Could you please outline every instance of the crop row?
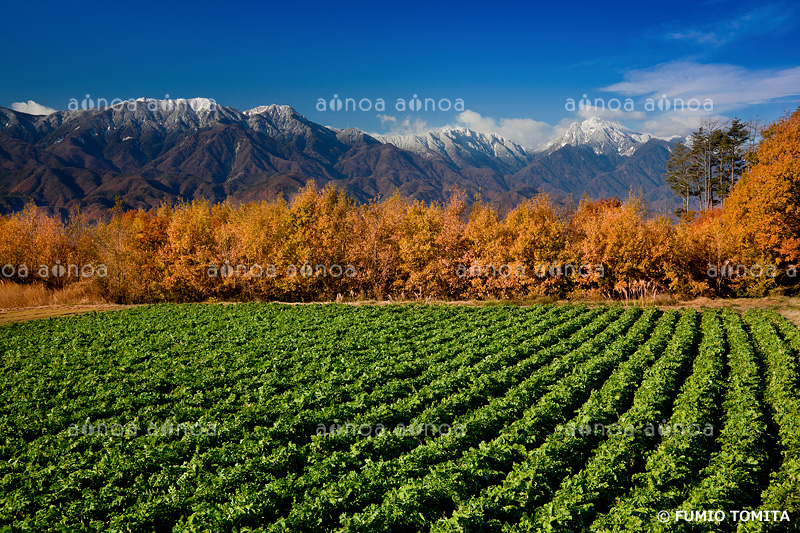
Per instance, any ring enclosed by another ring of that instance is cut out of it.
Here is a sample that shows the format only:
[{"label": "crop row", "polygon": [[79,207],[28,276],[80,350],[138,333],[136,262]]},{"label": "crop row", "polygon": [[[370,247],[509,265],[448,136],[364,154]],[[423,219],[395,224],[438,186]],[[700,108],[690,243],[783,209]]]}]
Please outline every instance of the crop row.
[{"label": "crop row", "polygon": [[[94,531],[367,532],[378,531],[489,532],[555,531],[607,533],[629,531],[786,531],[786,522],[676,521],[674,513],[723,509],[787,510],[794,522],[800,515],[800,331],[774,312],[705,311],[548,305],[531,307],[379,306],[242,304],[238,305],[162,305],[0,327],[0,531]],[[101,425],[134,423],[139,434],[82,433],[69,423]],[[214,425],[215,432],[146,433],[152,423]]]}]

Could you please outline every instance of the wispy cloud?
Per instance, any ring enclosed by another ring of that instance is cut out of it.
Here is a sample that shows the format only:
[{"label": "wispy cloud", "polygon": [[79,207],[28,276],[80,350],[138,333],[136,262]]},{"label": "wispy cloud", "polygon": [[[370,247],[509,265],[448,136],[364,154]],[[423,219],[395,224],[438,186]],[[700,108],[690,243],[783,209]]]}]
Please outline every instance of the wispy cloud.
[{"label": "wispy cloud", "polygon": [[[479,132],[493,132],[529,148],[537,148],[563,134],[573,120],[595,117],[626,123],[636,130],[664,137],[687,134],[697,129],[703,121],[710,119],[725,122],[734,114],[760,104],[800,100],[800,66],[784,69],[764,69],[752,70],[741,66],[721,63],[707,64],[689,61],[673,61],[646,68],[627,71],[620,82],[600,88],[603,92],[614,93],[617,100],[630,99],[631,104],[600,107],[595,104],[599,99],[591,100],[592,104],[578,107],[572,116],[565,118],[555,125],[529,118],[494,118],[469,109],[455,115],[455,125],[468,127]],[[390,135],[423,134],[435,128],[423,120],[409,117],[402,119],[389,115],[380,115],[379,119]]]},{"label": "wispy cloud", "polygon": [[596,117],[611,120],[643,120],[647,118],[645,111],[627,111],[621,108],[615,109],[611,109],[607,107],[599,107],[588,105],[579,108],[577,111],[578,116],[585,119]]},{"label": "wispy cloud", "polygon": [[537,148],[563,133],[572,121],[567,119],[554,126],[547,123],[528,118],[505,118],[495,119],[471,110],[465,110],[457,116],[459,124],[480,132],[494,132],[527,148]]},{"label": "wispy cloud", "polygon": [[397,122],[397,118],[393,116],[384,114],[378,114],[377,116],[381,123],[381,126],[385,128],[394,126]]},{"label": "wispy cloud", "polygon": [[382,114],[377,116],[385,131],[381,133],[375,133],[371,135],[422,135],[432,131],[438,131],[455,127],[467,127],[475,131],[485,133],[494,133],[528,148],[537,148],[549,141],[563,134],[574,119],[565,119],[554,126],[547,123],[528,118],[495,118],[482,115],[475,111],[468,109],[455,115],[455,123],[437,127],[433,127],[428,123],[420,119],[411,120],[411,116],[401,120],[394,116]]},{"label": "wispy cloud", "polygon": [[677,61],[657,65],[650,68],[629,71],[624,76],[624,80],[600,89],[606,91],[634,97],[664,98],[671,99],[679,98],[685,101],[696,99],[702,102],[709,98],[713,104],[713,109],[704,109],[705,114],[741,108],[748,106],[800,95],[800,67],[778,70],[771,69],[750,70],[740,66],[727,64],[704,64],[693,62]]},{"label": "wispy cloud", "polygon": [[15,102],[11,104],[11,108],[15,111],[35,115],[48,115],[56,112],[55,109],[42,105],[32,100],[28,100],[27,102]]},{"label": "wispy cloud", "polygon": [[721,123],[725,123],[730,121],[730,117],[719,115],[702,115],[682,113],[669,113],[652,118],[643,122],[640,129],[659,137],[668,138],[674,136],[685,136],[698,129],[706,121],[715,121]]},{"label": "wispy cloud", "polygon": [[718,47],[737,40],[773,33],[785,27],[788,21],[794,17],[795,13],[794,7],[783,2],[763,4],[736,14],[732,17],[724,18],[719,17],[722,8],[718,6],[708,10],[714,21],[694,27],[677,29],[673,28],[666,30],[664,37],[668,39],[691,41],[701,45]]},{"label": "wispy cloud", "polygon": [[381,124],[385,131],[376,135],[404,135],[423,134],[436,128],[431,127],[428,122],[418,118],[413,118],[409,116],[403,119],[399,119],[395,116],[384,114],[378,114],[377,116]]}]

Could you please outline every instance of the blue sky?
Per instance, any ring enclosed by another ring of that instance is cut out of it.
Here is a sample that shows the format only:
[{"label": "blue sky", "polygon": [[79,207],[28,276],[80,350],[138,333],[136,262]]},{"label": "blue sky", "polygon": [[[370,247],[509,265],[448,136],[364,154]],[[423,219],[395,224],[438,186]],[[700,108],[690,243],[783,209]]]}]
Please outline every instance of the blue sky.
[{"label": "blue sky", "polygon": [[[704,119],[734,117],[771,120],[800,105],[800,7],[794,1],[762,2],[723,1],[607,3],[558,2],[545,4],[484,2],[477,6],[461,4],[354,2],[345,6],[334,2],[263,3],[234,1],[218,4],[140,2],[121,7],[92,1],[76,3],[51,2],[9,3],[3,7],[0,105],[30,110],[29,101],[60,110],[90,94],[92,99],[207,97],[242,110],[270,103],[288,104],[316,122],[336,127],[356,127],[376,133],[411,133],[449,125],[496,131],[530,147],[549,139],[572,121],[594,115],[619,121],[637,130],[667,135],[688,133]],[[370,111],[335,111],[329,108],[334,95],[372,105]],[[415,96],[436,100],[436,110],[410,110],[408,103]],[[579,104],[585,94],[591,102],[620,109],[570,108],[568,98]],[[464,110],[441,111],[439,101],[462,99]],[[373,109],[380,97],[386,104],[382,113]],[[398,97],[406,103],[406,111],[396,109]],[[321,98],[328,109],[319,110]]]}]

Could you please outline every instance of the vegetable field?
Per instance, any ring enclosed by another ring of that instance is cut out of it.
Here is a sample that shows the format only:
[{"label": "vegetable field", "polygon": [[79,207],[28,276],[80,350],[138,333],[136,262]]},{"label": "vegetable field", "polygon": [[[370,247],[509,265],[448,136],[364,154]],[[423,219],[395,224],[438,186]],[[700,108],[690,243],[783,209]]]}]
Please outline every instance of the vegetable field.
[{"label": "vegetable field", "polygon": [[381,306],[241,304],[237,305],[161,305],[0,327],[0,531],[111,531],[430,532],[796,531],[800,522],[800,331],[774,312],[692,311],[576,306]]}]

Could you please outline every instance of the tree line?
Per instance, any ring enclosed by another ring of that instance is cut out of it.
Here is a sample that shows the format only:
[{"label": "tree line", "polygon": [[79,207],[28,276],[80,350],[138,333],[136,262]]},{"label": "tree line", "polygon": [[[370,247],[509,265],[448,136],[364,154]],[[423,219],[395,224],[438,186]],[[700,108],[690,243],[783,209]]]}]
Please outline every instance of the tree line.
[{"label": "tree line", "polygon": [[[0,291],[4,286],[39,284],[53,290],[83,284],[94,286],[108,301],[125,303],[219,299],[227,300],[438,299],[455,300],[553,297],[589,299],[650,297],[661,294],[683,296],[757,296],[777,292],[797,293],[800,286],[796,263],[800,262],[800,109],[764,129],[754,150],[744,150],[747,139],[738,120],[723,128],[703,127],[692,136],[686,183],[685,212],[680,221],[651,211],[636,193],[623,200],[584,198],[574,206],[565,206],[542,194],[523,202],[502,216],[493,205],[455,193],[447,204],[426,204],[397,195],[359,205],[333,186],[320,189],[311,182],[294,198],[241,204],[196,201],[143,210],[112,209],[103,220],[90,222],[78,214],[65,221],[45,214],[32,205],[20,212],[0,218]],[[673,173],[682,157],[674,156],[670,168]]]},{"label": "tree line", "polygon": [[724,124],[714,121],[706,121],[684,141],[678,141],[673,146],[667,166],[666,180],[676,195],[682,199],[682,207],[677,210],[678,215],[689,213],[693,204],[692,199],[696,199],[698,210],[703,211],[711,210],[728,196],[747,166],[748,142],[754,135],[749,124],[734,118],[730,123]]}]

